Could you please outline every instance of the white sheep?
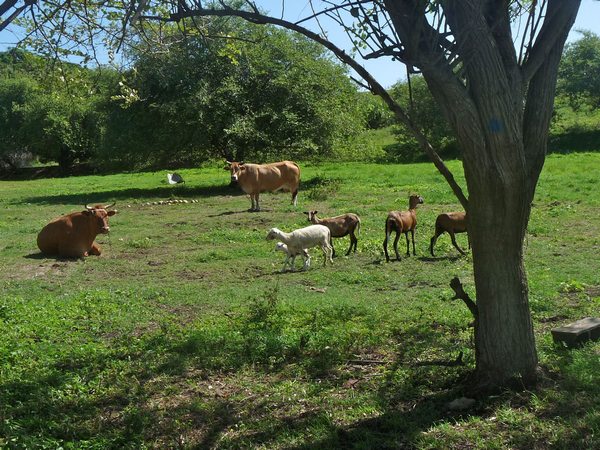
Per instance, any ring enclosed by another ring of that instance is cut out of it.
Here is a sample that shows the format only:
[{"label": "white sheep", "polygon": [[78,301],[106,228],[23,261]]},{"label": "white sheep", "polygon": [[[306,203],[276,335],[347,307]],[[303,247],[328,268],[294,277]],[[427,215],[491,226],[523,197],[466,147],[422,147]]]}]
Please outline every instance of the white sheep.
[{"label": "white sheep", "polygon": [[[278,250],[286,254],[286,258],[281,272],[285,271],[286,266],[289,265],[291,270],[294,271],[293,262],[298,254],[292,254],[288,248],[288,246],[282,242],[278,242],[276,245],[275,250]],[[303,270],[309,269],[310,265],[311,258],[306,249],[302,249],[301,255],[303,256],[304,260]],[[289,261],[292,260],[292,262]]]},{"label": "white sheep", "polygon": [[310,226],[295,230],[290,233],[287,233],[275,228],[270,229],[266,237],[267,240],[273,240],[278,239],[287,245],[288,251],[291,257],[291,269],[294,270],[294,266],[295,256],[299,254],[303,254],[303,250],[319,246],[322,250],[324,254],[324,267],[328,259],[333,265],[332,254],[332,248],[330,244],[331,234],[330,229],[323,225],[312,225]]}]

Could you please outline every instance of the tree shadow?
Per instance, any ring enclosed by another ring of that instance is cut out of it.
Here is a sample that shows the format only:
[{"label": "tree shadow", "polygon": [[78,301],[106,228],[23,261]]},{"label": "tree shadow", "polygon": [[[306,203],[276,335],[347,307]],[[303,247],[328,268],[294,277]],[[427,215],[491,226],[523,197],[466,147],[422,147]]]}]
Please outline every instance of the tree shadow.
[{"label": "tree shadow", "polygon": [[18,200],[14,204],[25,204],[29,203],[36,204],[83,204],[103,203],[135,198],[165,198],[178,197],[183,198],[204,197],[208,197],[239,194],[243,195],[239,189],[230,187],[229,185],[220,185],[218,186],[203,186],[199,187],[179,186],[174,187],[166,186],[162,186],[154,188],[134,188],[110,190],[90,193],[83,192],[70,194],[48,195],[29,197]]}]

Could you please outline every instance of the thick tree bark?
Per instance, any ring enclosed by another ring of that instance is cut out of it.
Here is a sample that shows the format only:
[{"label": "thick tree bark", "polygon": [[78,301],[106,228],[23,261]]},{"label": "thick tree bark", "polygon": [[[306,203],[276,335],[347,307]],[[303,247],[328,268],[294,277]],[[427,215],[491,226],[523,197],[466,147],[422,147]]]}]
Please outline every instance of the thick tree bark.
[{"label": "thick tree bark", "polygon": [[537,366],[537,358],[532,324],[529,311],[527,279],[523,261],[523,242],[530,209],[530,197],[523,189],[522,182],[510,186],[492,182],[470,196],[469,233],[472,246],[473,263],[478,313],[475,341],[477,356],[476,364],[479,384],[492,386],[505,385],[513,379],[529,384],[534,380]]}]

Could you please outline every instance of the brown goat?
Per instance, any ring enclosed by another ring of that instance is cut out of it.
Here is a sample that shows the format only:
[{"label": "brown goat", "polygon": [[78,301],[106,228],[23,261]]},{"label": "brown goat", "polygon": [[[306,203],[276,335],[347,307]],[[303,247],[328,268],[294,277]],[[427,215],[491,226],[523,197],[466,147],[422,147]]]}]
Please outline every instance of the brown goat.
[{"label": "brown goat", "polygon": [[396,231],[396,236],[393,245],[397,260],[401,260],[397,247],[397,244],[401,233],[405,233],[407,248],[406,256],[410,256],[410,252],[408,232],[411,232],[413,251],[413,256],[416,255],[414,239],[414,231],[417,224],[416,215],[416,207],[424,202],[423,198],[418,195],[411,195],[409,198],[409,211],[392,211],[388,213],[385,226],[386,236],[383,243],[383,247],[387,263],[390,260],[387,248],[388,241],[391,235],[392,231]]},{"label": "brown goat", "polygon": [[[355,234],[360,232],[360,219],[358,215],[350,213],[329,218],[318,219],[317,215],[318,211],[315,210],[306,212],[309,221],[313,224],[318,224],[323,225],[329,228],[331,232],[331,238],[340,238],[349,235],[350,239],[350,246],[346,254],[347,257],[354,248],[354,254],[356,251],[358,238]],[[335,249],[333,249],[333,254],[335,257]],[[333,248],[333,244],[331,241],[330,243]]]},{"label": "brown goat", "polygon": [[[434,255],[434,247],[438,237],[445,232],[448,232],[451,238],[452,243],[457,250],[462,254],[466,254],[458,245],[455,238],[455,233],[460,233],[467,232],[467,222],[466,213],[462,212],[451,212],[447,213],[443,213],[437,216],[435,224],[435,233],[430,242],[430,252],[433,257]],[[470,247],[470,240],[468,240],[469,249]]]}]

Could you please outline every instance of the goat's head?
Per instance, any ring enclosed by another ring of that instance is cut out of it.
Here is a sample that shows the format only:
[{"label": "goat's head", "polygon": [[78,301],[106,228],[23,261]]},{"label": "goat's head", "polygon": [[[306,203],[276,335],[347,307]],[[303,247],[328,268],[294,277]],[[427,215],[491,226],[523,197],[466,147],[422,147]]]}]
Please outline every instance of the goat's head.
[{"label": "goat's head", "polygon": [[419,204],[423,204],[424,202],[423,198],[419,195],[414,194],[409,196],[409,209],[415,209]]},{"label": "goat's head", "polygon": [[303,213],[306,214],[309,222],[313,222],[314,219],[316,219],[316,216],[318,212],[319,211],[313,210],[309,211]]},{"label": "goat's head", "polygon": [[269,240],[273,240],[277,238],[280,233],[280,230],[276,228],[271,228],[267,234],[266,239]]}]

